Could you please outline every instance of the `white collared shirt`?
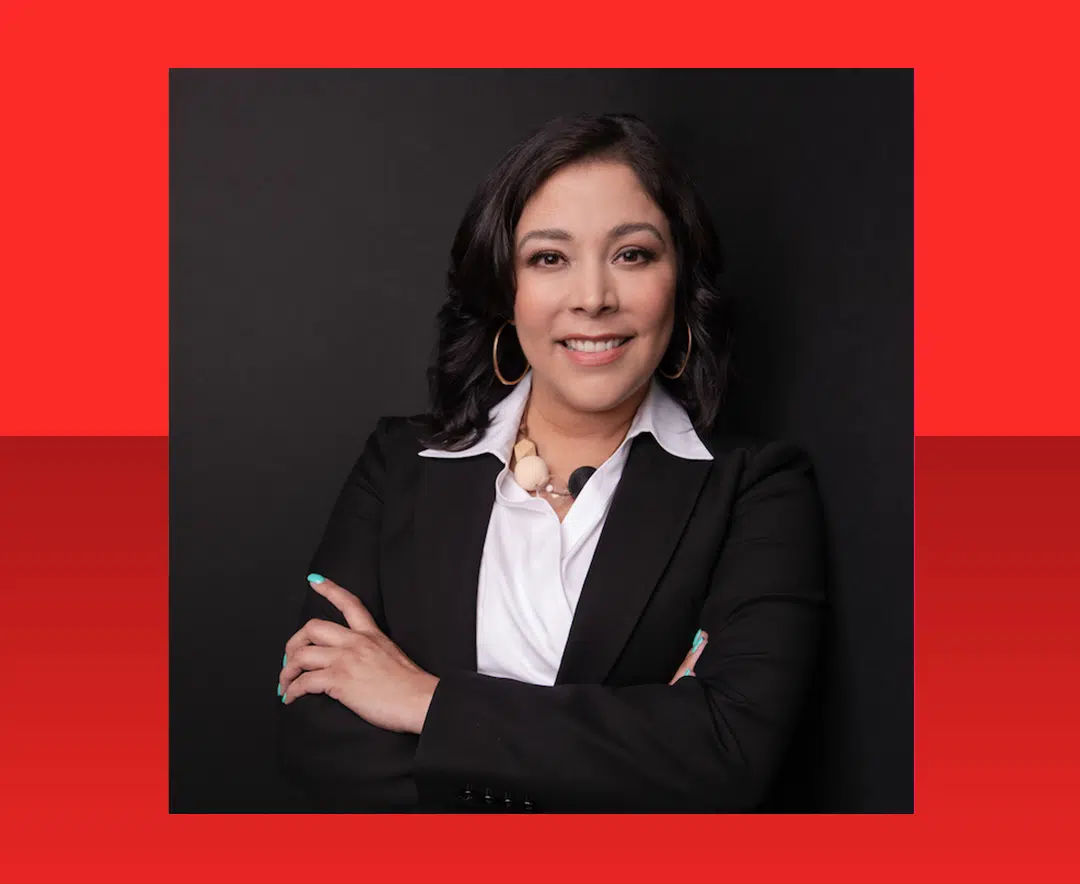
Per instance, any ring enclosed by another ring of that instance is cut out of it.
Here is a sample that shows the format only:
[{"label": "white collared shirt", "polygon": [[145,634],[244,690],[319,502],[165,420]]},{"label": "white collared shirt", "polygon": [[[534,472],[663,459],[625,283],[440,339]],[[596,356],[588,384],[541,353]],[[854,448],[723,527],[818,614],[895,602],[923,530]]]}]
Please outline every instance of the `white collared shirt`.
[{"label": "white collared shirt", "polygon": [[648,431],[669,454],[691,460],[712,460],[712,456],[697,435],[684,408],[654,379],[621,445],[592,475],[561,523],[548,501],[534,497],[518,485],[508,467],[531,385],[531,371],[510,394],[491,410],[489,426],[480,440],[461,451],[422,450],[420,456],[439,458],[460,458],[492,453],[505,464],[495,480],[495,495],[480,566],[477,605],[477,661],[479,673],[547,686],[554,684],[568,637],[574,612],[634,437]]}]

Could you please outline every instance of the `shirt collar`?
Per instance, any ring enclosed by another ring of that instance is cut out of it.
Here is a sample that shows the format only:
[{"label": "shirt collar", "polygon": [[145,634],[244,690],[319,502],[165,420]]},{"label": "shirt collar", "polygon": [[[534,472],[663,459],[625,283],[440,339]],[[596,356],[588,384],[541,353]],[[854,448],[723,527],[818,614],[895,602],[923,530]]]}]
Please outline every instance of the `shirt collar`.
[{"label": "shirt collar", "polygon": [[508,395],[494,406],[489,413],[489,424],[480,439],[466,448],[452,451],[426,448],[419,452],[420,456],[439,458],[463,458],[488,453],[494,454],[507,466],[509,462],[513,446],[517,438],[517,432],[531,388],[531,369]]},{"label": "shirt collar", "polygon": [[[626,442],[645,432],[651,433],[662,448],[674,456],[690,460],[713,460],[712,456],[696,432],[685,410],[654,378],[648,392],[637,412],[626,437]],[[467,448],[455,451],[424,449],[419,452],[420,456],[439,458],[459,458],[491,453],[498,457],[504,465],[508,464],[531,387],[531,370],[509,395],[494,406],[489,414],[489,425],[481,438]]]},{"label": "shirt collar", "polygon": [[628,440],[644,432],[650,432],[663,449],[674,456],[689,460],[712,460],[713,456],[702,442],[685,410],[655,378],[650,383],[650,388],[632,423],[627,435]]}]

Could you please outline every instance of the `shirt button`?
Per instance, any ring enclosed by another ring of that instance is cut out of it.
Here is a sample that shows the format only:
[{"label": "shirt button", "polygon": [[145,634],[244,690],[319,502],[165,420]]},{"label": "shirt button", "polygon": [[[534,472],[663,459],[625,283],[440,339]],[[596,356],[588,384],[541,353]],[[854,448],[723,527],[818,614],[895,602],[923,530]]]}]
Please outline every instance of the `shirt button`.
[{"label": "shirt button", "polygon": [[486,788],[484,794],[484,799],[485,803],[490,805],[495,801],[494,797],[490,788]]}]

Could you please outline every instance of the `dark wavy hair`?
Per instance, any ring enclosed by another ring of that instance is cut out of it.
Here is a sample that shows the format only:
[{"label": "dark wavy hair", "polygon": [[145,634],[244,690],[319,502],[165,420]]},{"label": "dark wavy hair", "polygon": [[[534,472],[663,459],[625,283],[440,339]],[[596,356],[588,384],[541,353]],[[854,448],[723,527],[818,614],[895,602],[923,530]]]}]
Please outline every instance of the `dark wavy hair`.
[{"label": "dark wavy hair", "polygon": [[[470,200],[453,242],[447,279],[447,297],[437,316],[438,337],[434,359],[428,371],[430,403],[423,443],[434,448],[457,451],[474,443],[488,426],[488,410],[511,391],[495,377],[492,361],[493,338],[506,319],[512,318],[516,285],[513,258],[514,231],[527,201],[557,169],[581,160],[615,160],[629,165],[667,218],[676,247],[677,269],[675,324],[669,351],[660,362],[669,374],[676,373],[685,355],[684,321],[689,324],[694,339],[686,369],[677,381],[661,377],[661,382],[685,408],[699,431],[707,431],[714,424],[726,386],[732,340],[730,303],[717,282],[722,268],[719,243],[706,206],[688,176],[678,167],[646,124],[632,114],[588,114],[552,120],[512,149],[498,163]],[[515,338],[509,325],[500,342],[500,366],[505,377],[517,377],[526,365],[519,347],[505,346]]]}]

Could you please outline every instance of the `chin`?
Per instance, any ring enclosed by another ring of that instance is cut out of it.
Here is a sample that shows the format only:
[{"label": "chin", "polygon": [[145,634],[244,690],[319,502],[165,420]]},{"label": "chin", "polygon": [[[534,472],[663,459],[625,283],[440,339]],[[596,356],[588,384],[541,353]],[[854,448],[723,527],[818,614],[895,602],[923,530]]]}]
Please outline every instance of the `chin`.
[{"label": "chin", "polygon": [[638,390],[642,383],[641,379],[636,376],[626,376],[611,377],[577,378],[560,379],[557,389],[561,397],[575,410],[586,413],[595,413],[607,411],[617,407]]}]

